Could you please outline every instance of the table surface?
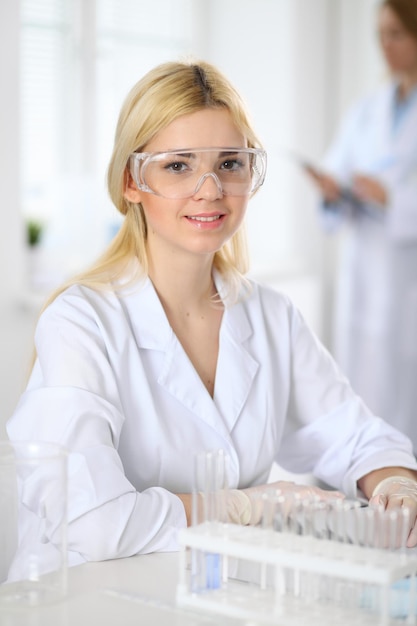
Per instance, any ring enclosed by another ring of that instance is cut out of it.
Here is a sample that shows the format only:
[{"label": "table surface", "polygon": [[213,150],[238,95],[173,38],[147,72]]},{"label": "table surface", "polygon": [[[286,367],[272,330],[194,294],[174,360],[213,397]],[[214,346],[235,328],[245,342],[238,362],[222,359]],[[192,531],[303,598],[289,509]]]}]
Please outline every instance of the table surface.
[{"label": "table surface", "polygon": [[210,615],[206,615],[177,607],[175,599],[179,568],[179,553],[155,553],[150,555],[144,555],[109,561],[89,563],[69,568],[69,592],[66,600],[47,606],[32,608],[8,608],[0,607],[0,626],[96,626],[131,626],[219,626],[219,618],[222,625],[243,625],[245,621]]},{"label": "table surface", "polygon": [[[177,606],[176,595],[180,569],[180,553],[157,553],[116,560],[88,563],[68,569],[68,597],[64,600],[53,604],[29,608],[8,608],[0,605],[0,626],[176,626],[248,626],[258,626],[258,620],[244,620]],[[239,572],[239,580],[251,581],[251,570]],[[335,621],[323,619],[319,624],[333,626]],[[370,620],[372,624],[377,622]]]}]

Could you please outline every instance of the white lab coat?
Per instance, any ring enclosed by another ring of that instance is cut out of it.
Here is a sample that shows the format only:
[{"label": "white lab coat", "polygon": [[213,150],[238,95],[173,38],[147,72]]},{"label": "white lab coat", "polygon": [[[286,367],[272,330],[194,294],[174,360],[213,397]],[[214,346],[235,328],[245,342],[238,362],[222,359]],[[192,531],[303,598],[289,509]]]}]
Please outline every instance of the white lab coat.
[{"label": "white lab coat", "polygon": [[348,225],[342,250],[336,295],[334,354],[355,389],[373,411],[403,431],[413,440],[414,450],[417,454],[417,97],[395,133],[393,129],[394,84],[384,86],[354,106],[344,122],[325,160],[326,169],[332,173],[345,185],[349,186],[353,175],[358,172],[377,178],[385,185],[390,197],[385,216],[379,208],[368,206],[364,212],[342,204],[335,210],[326,210],[325,223],[333,225],[343,222]]},{"label": "white lab coat", "polygon": [[[288,299],[274,290],[253,284],[252,295],[225,310],[221,326],[214,399],[208,393],[171,328],[151,282],[117,293],[95,291],[75,285],[58,297],[41,316],[36,332],[37,361],[30,382],[7,426],[10,438],[50,440],[64,444],[70,451],[69,510],[69,539],[70,563],[128,556],[141,552],[176,550],[176,530],[186,525],[183,504],[174,494],[193,491],[193,452],[222,448],[230,457],[230,486],[242,488],[266,482],[274,459],[290,471],[311,472],[329,484],[353,496],[358,478],[379,466],[396,465],[417,468],[409,441],[377,417],[372,417]],[[222,292],[222,280],[216,275],[217,289]]]}]

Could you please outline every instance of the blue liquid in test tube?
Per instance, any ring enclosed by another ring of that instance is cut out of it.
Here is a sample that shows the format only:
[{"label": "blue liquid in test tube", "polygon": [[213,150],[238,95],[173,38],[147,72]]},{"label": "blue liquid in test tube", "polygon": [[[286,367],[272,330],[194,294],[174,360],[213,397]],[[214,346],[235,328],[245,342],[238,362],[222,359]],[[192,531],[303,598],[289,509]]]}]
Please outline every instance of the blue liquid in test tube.
[{"label": "blue liquid in test tube", "polygon": [[[221,450],[205,451],[195,455],[193,500],[192,513],[192,525],[207,525],[208,530],[214,525],[226,521],[225,505],[227,494],[227,482],[226,471],[227,463],[225,453]],[[220,588],[222,577],[222,557],[218,554],[204,552],[200,550],[193,550],[191,562],[192,591],[199,592]]]}]

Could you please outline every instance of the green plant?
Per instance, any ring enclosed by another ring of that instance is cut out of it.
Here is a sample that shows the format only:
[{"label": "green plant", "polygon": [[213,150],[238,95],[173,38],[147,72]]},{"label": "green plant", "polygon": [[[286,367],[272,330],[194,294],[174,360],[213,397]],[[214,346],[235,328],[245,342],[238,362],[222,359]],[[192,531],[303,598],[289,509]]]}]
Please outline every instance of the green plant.
[{"label": "green plant", "polygon": [[43,229],[43,225],[39,222],[35,220],[28,220],[26,223],[27,242],[30,247],[33,247],[39,244],[42,236]]}]

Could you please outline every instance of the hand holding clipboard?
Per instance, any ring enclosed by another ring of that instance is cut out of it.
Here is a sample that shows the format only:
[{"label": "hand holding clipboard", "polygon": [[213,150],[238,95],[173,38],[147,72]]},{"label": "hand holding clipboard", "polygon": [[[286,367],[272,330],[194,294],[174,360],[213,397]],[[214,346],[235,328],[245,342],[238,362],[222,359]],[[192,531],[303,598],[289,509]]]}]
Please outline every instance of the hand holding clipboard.
[{"label": "hand holding clipboard", "polygon": [[[375,219],[380,219],[383,215],[388,202],[388,194],[384,185],[377,177],[359,173],[353,177],[353,184],[350,186],[342,184],[334,177],[327,173],[307,159],[301,156],[293,151],[287,150],[286,154],[302,168],[309,176],[320,190],[326,205],[335,206],[339,203],[349,204],[354,211],[359,211],[367,214]],[[378,170],[381,171],[392,165],[393,157],[382,159],[378,166]]]},{"label": "hand holding clipboard", "polygon": [[363,205],[362,201],[352,188],[341,184],[333,177],[325,172],[320,168],[305,158],[292,151],[287,151],[287,155],[301,167],[310,177],[319,189],[326,203],[333,204],[342,201],[353,203],[356,207]]}]

